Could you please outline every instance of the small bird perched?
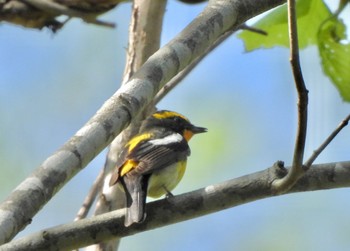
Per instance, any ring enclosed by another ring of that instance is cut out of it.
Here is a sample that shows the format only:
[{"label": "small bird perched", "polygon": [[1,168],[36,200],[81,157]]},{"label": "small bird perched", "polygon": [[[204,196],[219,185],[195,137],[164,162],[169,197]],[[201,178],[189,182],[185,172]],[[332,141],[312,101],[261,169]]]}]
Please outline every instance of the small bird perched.
[{"label": "small bird perched", "polygon": [[206,132],[206,128],[193,126],[187,118],[180,114],[172,111],[163,110],[154,113],[145,120],[140,129],[140,133],[127,142],[120,154],[118,162],[112,173],[109,185],[111,186],[117,183],[121,183],[126,195],[126,207],[125,226],[140,222],[145,218],[145,208],[146,196],[157,198],[165,194],[169,194],[176,186],[183,177],[186,167],[187,158],[190,154],[190,150],[188,142],[194,134]]}]

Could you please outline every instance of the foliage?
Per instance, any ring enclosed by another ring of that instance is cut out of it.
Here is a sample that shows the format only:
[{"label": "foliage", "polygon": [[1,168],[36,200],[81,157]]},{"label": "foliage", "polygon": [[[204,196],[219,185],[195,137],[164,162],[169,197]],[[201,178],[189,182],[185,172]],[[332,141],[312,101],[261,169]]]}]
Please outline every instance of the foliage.
[{"label": "foliage", "polygon": [[[348,1],[342,1],[336,14],[332,14],[323,1],[319,0],[304,1],[298,0],[297,5],[298,27],[299,47],[302,48],[312,45],[318,46],[324,72],[332,81],[339,91],[342,98],[349,103],[350,99],[350,60],[349,53],[350,51],[349,44],[345,42],[346,37],[345,30],[345,26],[338,15]],[[259,34],[246,31],[241,32],[238,37],[244,40],[246,50],[250,51],[261,48],[271,48],[277,46],[289,47],[288,32],[287,5],[285,5],[274,10],[268,15],[257,22],[254,26],[267,32],[268,36],[263,37]]]},{"label": "foliage", "polygon": [[350,51],[350,44],[345,42],[346,37],[345,30],[345,25],[334,17],[333,17],[328,20],[320,27],[318,37],[318,46],[322,62],[323,69],[327,76],[329,76],[332,81],[336,86],[340,93],[343,99],[348,102],[350,101],[350,59],[349,55]]}]

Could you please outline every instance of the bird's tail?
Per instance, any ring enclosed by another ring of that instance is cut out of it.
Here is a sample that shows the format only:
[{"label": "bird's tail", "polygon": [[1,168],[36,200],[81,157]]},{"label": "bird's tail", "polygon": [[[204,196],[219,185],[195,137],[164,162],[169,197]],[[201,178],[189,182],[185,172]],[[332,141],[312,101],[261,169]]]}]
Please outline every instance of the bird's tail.
[{"label": "bird's tail", "polygon": [[143,221],[145,217],[145,206],[147,191],[147,186],[145,177],[139,176],[135,176],[131,175],[124,177],[124,187],[126,195],[126,199],[127,205],[124,225],[127,227],[134,223],[138,223]]}]

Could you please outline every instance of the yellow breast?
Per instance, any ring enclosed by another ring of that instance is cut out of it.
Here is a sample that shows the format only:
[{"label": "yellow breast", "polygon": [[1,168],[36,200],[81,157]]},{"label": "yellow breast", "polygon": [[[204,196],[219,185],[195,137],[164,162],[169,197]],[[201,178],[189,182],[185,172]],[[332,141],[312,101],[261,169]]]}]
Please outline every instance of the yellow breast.
[{"label": "yellow breast", "polygon": [[167,191],[171,191],[175,188],[182,178],[184,174],[186,167],[186,161],[182,161],[177,163],[176,163],[169,166],[165,168],[159,170],[153,173],[150,177],[148,185],[148,196],[155,198],[157,198],[167,193]]}]

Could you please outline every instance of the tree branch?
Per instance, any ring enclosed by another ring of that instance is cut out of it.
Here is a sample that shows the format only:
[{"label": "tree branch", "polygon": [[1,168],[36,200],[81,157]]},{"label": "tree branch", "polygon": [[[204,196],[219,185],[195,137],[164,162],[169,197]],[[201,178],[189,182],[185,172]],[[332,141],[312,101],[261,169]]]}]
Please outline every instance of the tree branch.
[{"label": "tree branch", "polygon": [[59,149],[45,160],[35,171],[18,186],[0,206],[0,244],[9,241],[30,222],[32,218],[52,197],[65,184],[78,172],[83,168],[115,138],[141,111],[143,107],[150,103],[157,92],[172,78],[200,55],[216,40],[228,30],[236,28],[250,18],[283,3],[283,0],[267,0],[263,1],[249,0],[219,0],[211,1],[201,14],[192,22],[176,37],[152,56],[145,63],[133,76],[127,84],[123,86],[109,99],[103,105],[91,119],[70,139]]},{"label": "tree branch", "polygon": [[350,119],[350,115],[348,115],[338,126],[327,138],[321,145],[320,147],[316,149],[310,157],[305,163],[304,165],[308,170],[310,167],[316,159],[320,154],[329,144],[338,134],[345,126],[347,126]]},{"label": "tree branch", "polygon": [[273,184],[274,188],[278,194],[279,193],[286,191],[292,187],[303,174],[304,176],[305,169],[303,165],[303,161],[306,137],[307,129],[307,117],[308,95],[308,91],[306,88],[302,74],[299,57],[298,34],[297,28],[296,5],[295,0],[288,0],[288,18],[289,30],[290,52],[290,60],[293,74],[298,95],[298,126],[296,139],[292,167],[286,176],[281,179],[277,180]]},{"label": "tree branch", "polygon": [[[1,251],[18,250],[68,250],[116,238],[126,237],[134,234],[180,222],[209,214],[215,212],[258,200],[276,196],[270,185],[271,183],[281,171],[275,169],[275,166],[268,169],[217,184],[208,186],[198,190],[173,197],[152,202],[147,204],[147,219],[142,223],[133,225],[129,227],[124,227],[123,222],[124,214],[124,210],[119,210],[79,221],[62,225],[44,230],[13,241],[0,247]],[[314,165],[287,193],[301,192],[346,187],[350,187],[350,161],[346,162],[332,163]]]},{"label": "tree branch", "polygon": [[104,172],[105,171],[101,170],[93,184],[86,197],[83,203],[83,204],[79,210],[75,219],[73,220],[75,221],[80,220],[86,217],[97,195],[100,190],[103,183],[104,173]]}]

